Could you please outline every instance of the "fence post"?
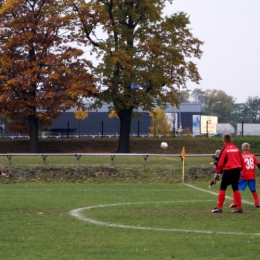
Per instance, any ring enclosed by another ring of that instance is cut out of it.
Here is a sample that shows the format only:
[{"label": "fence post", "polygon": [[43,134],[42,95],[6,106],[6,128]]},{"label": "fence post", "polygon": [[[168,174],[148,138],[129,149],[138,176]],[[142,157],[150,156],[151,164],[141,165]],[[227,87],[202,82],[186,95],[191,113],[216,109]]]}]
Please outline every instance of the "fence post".
[{"label": "fence post", "polygon": [[102,130],[101,128],[102,137],[103,139],[104,133],[104,126],[103,121],[102,119],[102,125],[101,126]]},{"label": "fence post", "polygon": [[70,123],[71,122],[67,121],[67,138],[69,138],[70,134]]},{"label": "fence post", "polygon": [[80,159],[81,155],[79,154],[75,154],[75,155],[77,159],[77,164],[80,164]]},{"label": "fence post", "polygon": [[144,166],[147,166],[147,161],[148,155],[144,155],[143,158],[144,156]]},{"label": "fence post", "polygon": [[11,155],[9,154],[7,155],[8,159],[8,164],[10,167],[11,163]]},{"label": "fence post", "polygon": [[114,161],[115,155],[111,155],[110,158],[111,156],[111,160],[110,165],[114,165]]},{"label": "fence post", "polygon": [[43,161],[43,165],[46,165],[46,161],[47,155],[42,154]]}]

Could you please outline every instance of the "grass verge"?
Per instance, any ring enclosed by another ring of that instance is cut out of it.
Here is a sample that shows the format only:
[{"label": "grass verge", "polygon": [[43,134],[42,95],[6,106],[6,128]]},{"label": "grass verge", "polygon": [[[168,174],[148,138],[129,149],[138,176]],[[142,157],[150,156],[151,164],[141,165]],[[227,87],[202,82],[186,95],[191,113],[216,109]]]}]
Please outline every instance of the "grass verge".
[{"label": "grass verge", "polygon": [[[259,252],[260,233],[258,229],[259,217],[259,210],[252,205],[252,197],[248,190],[242,193],[243,200],[248,202],[243,205],[244,214],[232,214],[228,206],[231,200],[227,197],[223,214],[213,214],[209,211],[216,206],[218,186],[214,185],[210,191],[205,183],[188,185],[178,183],[158,184],[135,184],[131,183],[101,184],[39,184],[26,184],[18,184],[2,185],[0,190],[1,208],[0,259],[85,259],[89,260],[156,259],[231,259],[258,259]],[[80,213],[81,220],[70,212],[80,208],[84,208]],[[231,190],[228,190],[227,195],[231,196]]]}]

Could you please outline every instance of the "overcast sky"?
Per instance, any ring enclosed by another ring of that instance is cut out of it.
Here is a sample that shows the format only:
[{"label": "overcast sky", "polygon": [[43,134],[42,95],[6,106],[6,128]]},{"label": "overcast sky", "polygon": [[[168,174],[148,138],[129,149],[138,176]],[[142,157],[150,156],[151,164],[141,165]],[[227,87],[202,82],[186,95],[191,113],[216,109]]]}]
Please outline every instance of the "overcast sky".
[{"label": "overcast sky", "polygon": [[199,85],[192,83],[188,84],[188,88],[192,90],[195,88],[201,88],[202,90],[211,89],[223,90],[226,94],[232,96],[236,99],[236,103],[244,103],[250,95],[252,97],[260,96],[260,75],[259,71],[260,65],[260,0],[174,0],[173,4],[167,6],[166,13],[169,14],[182,11],[188,14],[190,18],[190,28],[192,28],[193,35],[205,43],[202,47],[203,53],[201,60],[196,59],[195,62],[197,64],[202,80]]}]

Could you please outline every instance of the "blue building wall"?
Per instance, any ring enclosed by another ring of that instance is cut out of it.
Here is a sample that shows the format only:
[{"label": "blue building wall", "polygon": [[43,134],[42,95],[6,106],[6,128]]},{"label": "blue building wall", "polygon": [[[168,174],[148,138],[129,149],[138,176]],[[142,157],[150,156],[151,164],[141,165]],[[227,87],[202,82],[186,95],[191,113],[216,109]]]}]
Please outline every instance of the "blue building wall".
[{"label": "blue building wall", "polygon": [[[74,109],[72,109],[62,113],[60,117],[53,119],[53,125],[49,127],[49,131],[51,131],[53,136],[66,136],[70,135],[93,136],[114,136],[119,135],[120,127],[120,123],[119,119],[115,118],[108,118],[108,108],[109,104],[104,104],[101,108],[89,113],[89,116],[83,120],[79,120],[75,118]],[[177,120],[182,123],[182,128],[188,128],[192,129],[192,115],[201,115],[201,107],[200,103],[182,103],[179,108],[174,109],[174,106],[168,105],[166,109],[166,113],[177,113]],[[140,109],[136,112],[141,115],[141,117],[132,119],[130,134],[136,136],[145,136],[150,133],[151,119],[148,112]],[[6,129],[5,136],[20,136],[17,134],[11,133],[8,129],[8,123],[6,122]],[[3,134],[0,130],[0,137],[2,133]],[[90,106],[87,103],[86,106]]]},{"label": "blue building wall", "polygon": [[[108,105],[106,104],[99,109],[94,112],[89,112],[89,116],[83,120],[77,120],[73,111],[69,111],[62,113],[60,117],[53,120],[54,124],[50,128],[54,135],[97,135],[119,135],[120,127],[120,123],[119,119],[115,118],[108,118]],[[182,103],[176,110],[178,121],[182,123],[182,128],[188,128],[192,129],[192,115],[201,115],[201,108],[200,103]],[[140,109],[136,112],[142,117],[132,119],[130,134],[137,136],[148,135],[150,133],[151,119],[148,112],[147,112]],[[173,106],[169,105],[166,109],[166,113],[174,113],[174,110]]]},{"label": "blue building wall", "polygon": [[[115,118],[108,118],[108,112],[90,112],[88,117],[83,120],[77,120],[74,116],[74,112],[64,112],[60,117],[54,120],[54,125],[50,127],[51,132],[55,135],[68,135],[68,131],[70,135],[79,135],[79,128],[80,130],[80,135],[119,135],[120,127],[120,123],[119,119]],[[146,135],[150,132],[149,128],[151,124],[151,119],[148,113],[140,113],[142,118],[133,118],[131,126],[131,135]]]}]

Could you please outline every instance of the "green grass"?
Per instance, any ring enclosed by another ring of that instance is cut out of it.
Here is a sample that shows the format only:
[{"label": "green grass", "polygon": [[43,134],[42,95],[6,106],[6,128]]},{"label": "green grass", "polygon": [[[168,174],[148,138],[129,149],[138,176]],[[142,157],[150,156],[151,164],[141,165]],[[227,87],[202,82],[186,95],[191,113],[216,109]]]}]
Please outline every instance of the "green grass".
[{"label": "green grass", "polygon": [[[210,210],[215,207],[217,200],[218,185],[214,185],[210,191],[207,187],[208,182],[193,185],[204,190],[198,190],[180,183],[174,184],[87,184],[18,184],[0,185],[1,210],[0,259],[80,259],[94,260],[151,259],[243,259],[258,259],[259,253],[260,232],[259,228],[259,210],[252,205],[252,197],[248,189],[242,193],[242,198],[250,203],[243,203],[244,214],[231,214],[228,206],[231,200],[226,198],[224,214],[212,214]],[[82,211],[82,218],[87,218],[103,223],[100,225],[77,219],[69,214],[71,210],[86,207],[94,207]],[[227,188],[227,195],[231,196],[231,189]],[[109,226],[108,223],[125,227]]]},{"label": "green grass", "polygon": [[[13,175],[5,185],[6,179],[0,178],[1,220],[0,237],[0,259],[38,259],[117,260],[182,259],[238,259],[259,259],[258,245],[260,241],[259,210],[252,205],[253,200],[249,189],[242,193],[242,198],[250,203],[243,203],[244,214],[231,214],[228,206],[231,200],[226,198],[223,214],[212,214],[211,210],[216,206],[219,184],[215,185],[209,190],[208,185],[214,175],[214,167],[209,164],[212,160],[211,156],[203,157],[185,157],[185,183],[190,183],[199,190],[182,183],[182,165],[179,157],[161,157],[149,156],[145,167],[143,156],[121,156],[117,155],[112,166],[110,156],[81,156],[79,166],[75,156],[48,156],[44,166],[42,156],[13,156],[11,167],[6,156],[0,156],[0,166],[2,170]],[[164,153],[179,154],[185,145],[187,154],[195,153],[212,154],[217,149],[222,147],[221,139],[199,138],[178,138],[174,139],[132,139],[132,151],[136,153]],[[41,145],[42,152],[59,153],[91,153],[95,152],[112,153],[116,146],[116,140],[90,140],[68,140],[64,143],[60,140],[43,141]],[[19,142],[0,140],[0,149],[4,153],[11,153],[26,152],[20,148],[28,146],[28,140]],[[239,146],[245,141],[251,143],[252,152],[259,153],[259,138],[234,138],[235,144]],[[82,208],[81,220],[70,214],[71,210]],[[169,142],[169,150],[162,150],[159,145],[161,141]],[[232,195],[230,186],[227,191],[228,196]],[[93,151],[93,147],[98,149]]]}]

